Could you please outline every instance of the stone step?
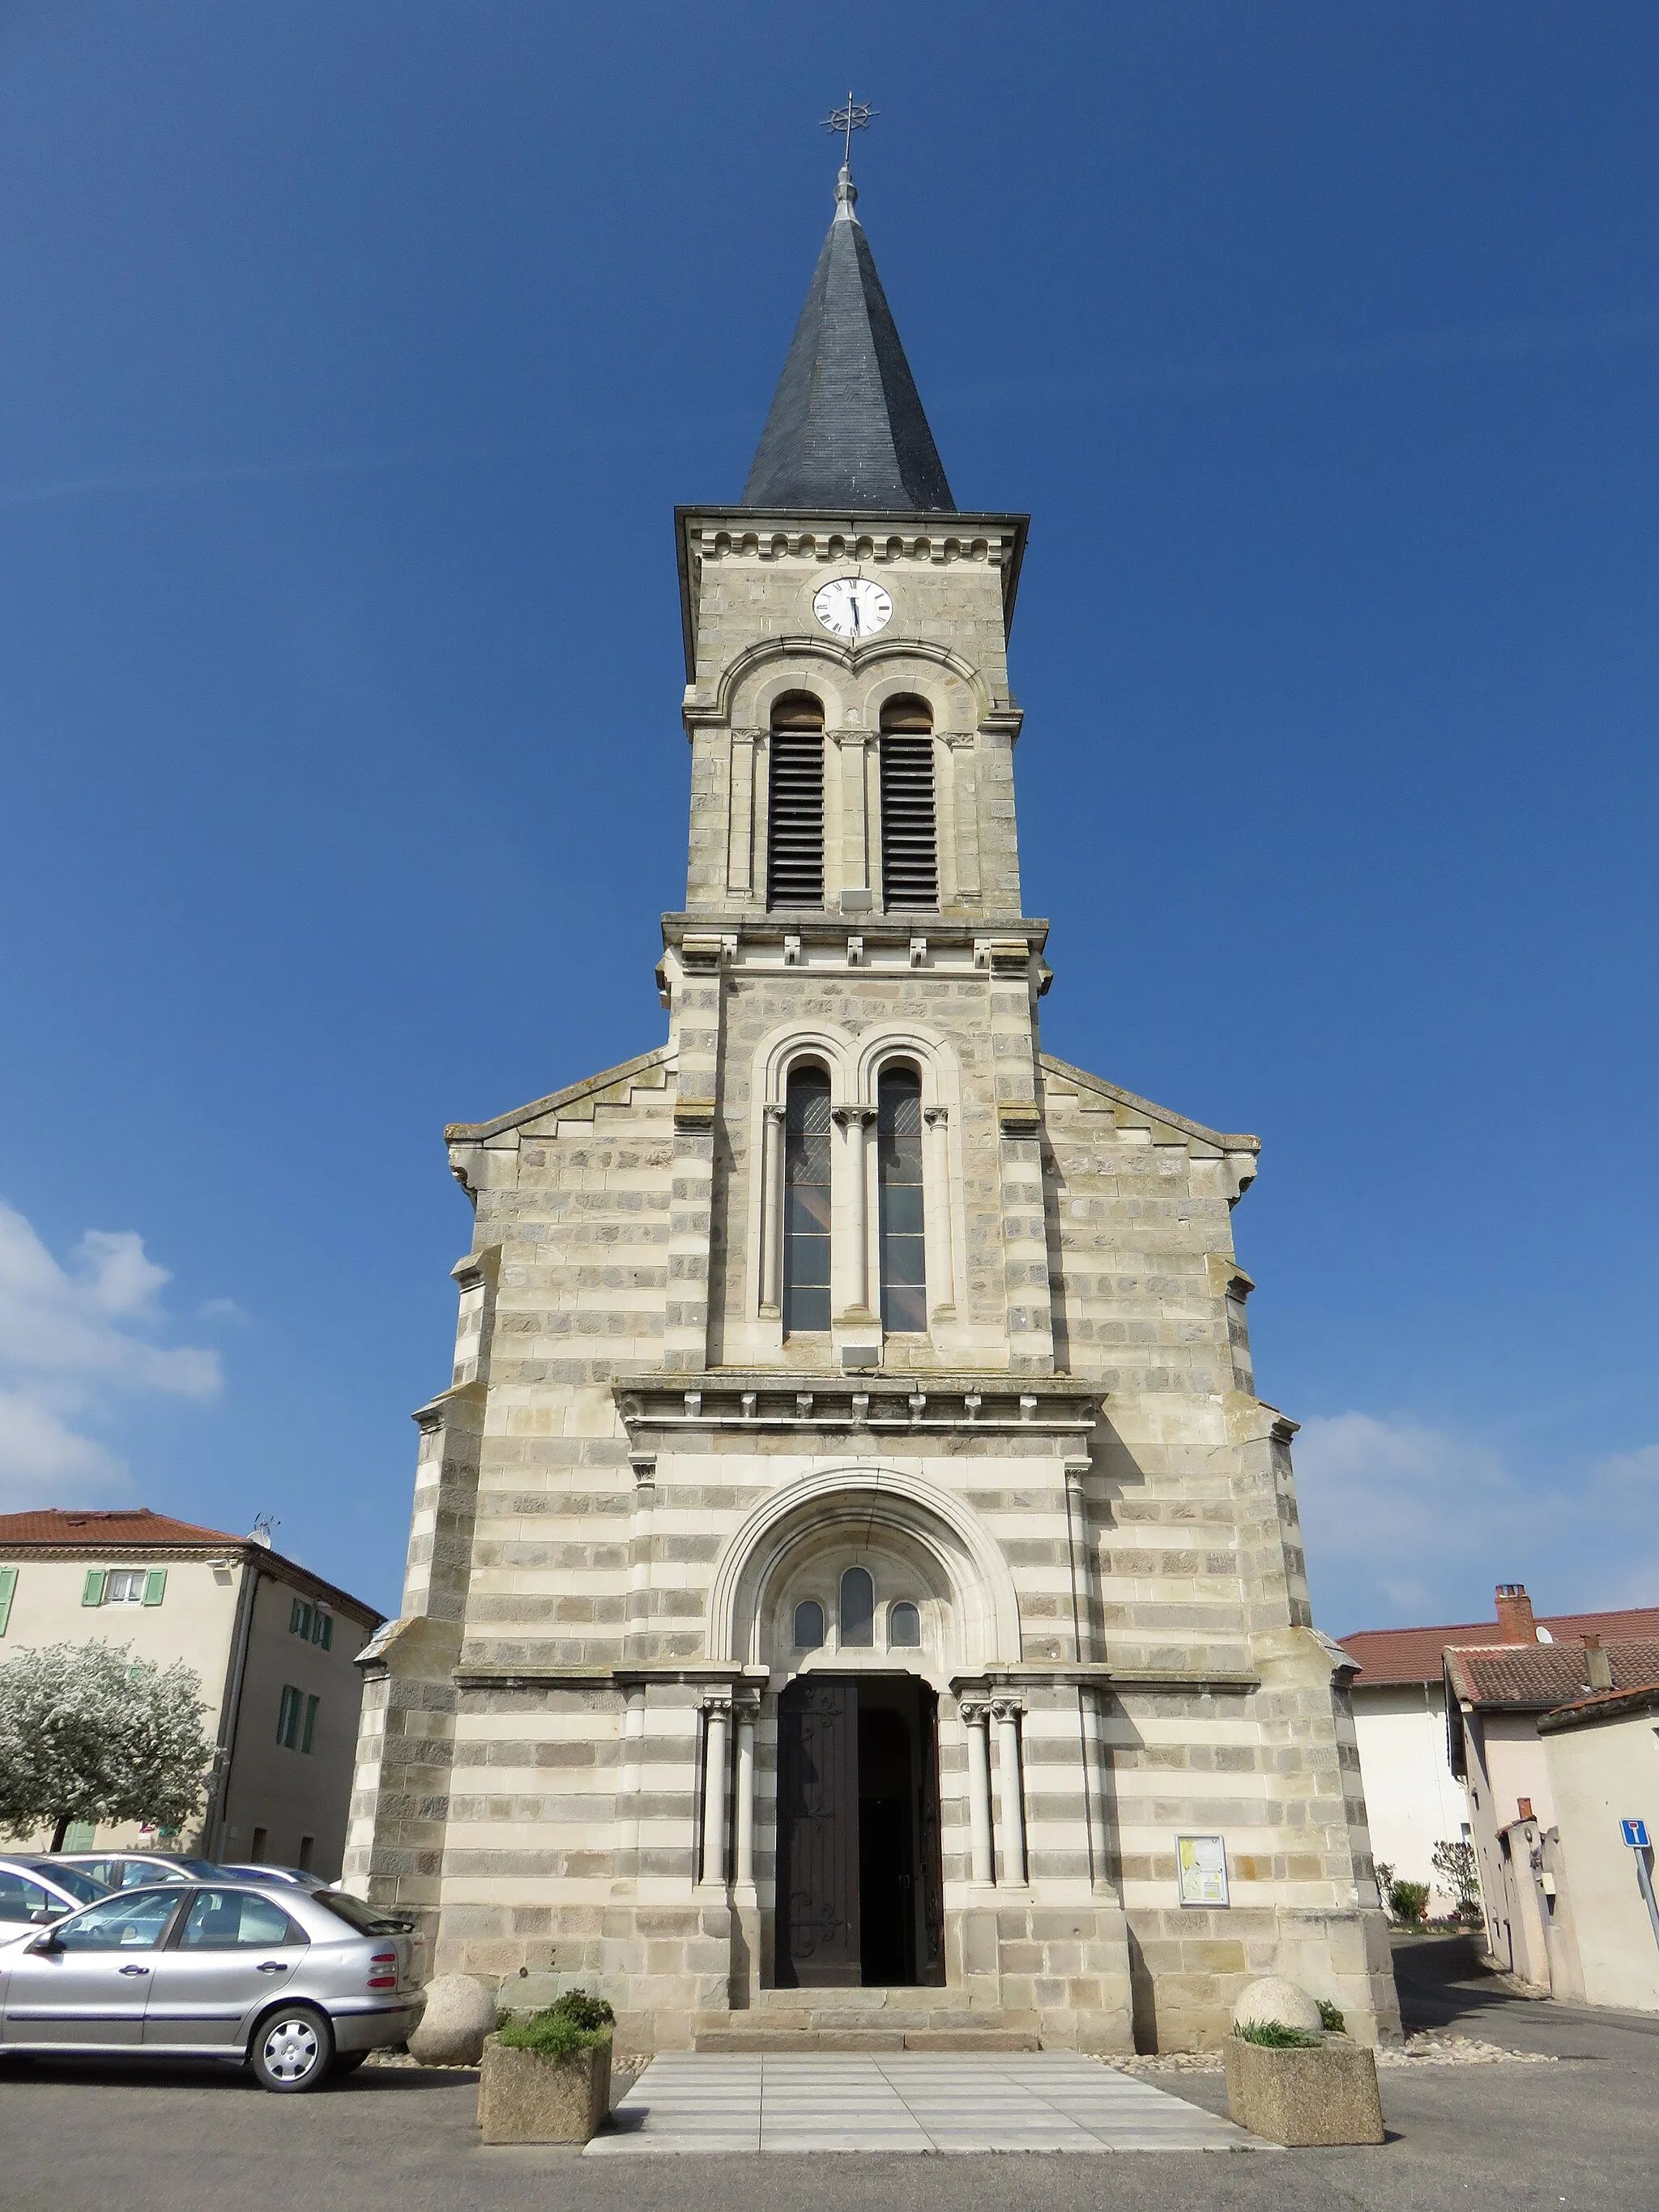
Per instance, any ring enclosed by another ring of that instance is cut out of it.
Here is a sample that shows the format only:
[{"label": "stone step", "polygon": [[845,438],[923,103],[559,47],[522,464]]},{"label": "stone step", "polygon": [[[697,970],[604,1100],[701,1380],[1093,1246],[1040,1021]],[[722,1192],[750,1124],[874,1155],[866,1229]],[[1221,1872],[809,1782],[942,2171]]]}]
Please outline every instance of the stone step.
[{"label": "stone step", "polygon": [[879,2051],[1034,2051],[1041,2048],[1041,2038],[1035,2029],[998,2027],[879,2027],[873,2026],[840,2026],[830,2027],[793,2027],[774,2025],[694,2028],[692,2047],[698,2052]]}]

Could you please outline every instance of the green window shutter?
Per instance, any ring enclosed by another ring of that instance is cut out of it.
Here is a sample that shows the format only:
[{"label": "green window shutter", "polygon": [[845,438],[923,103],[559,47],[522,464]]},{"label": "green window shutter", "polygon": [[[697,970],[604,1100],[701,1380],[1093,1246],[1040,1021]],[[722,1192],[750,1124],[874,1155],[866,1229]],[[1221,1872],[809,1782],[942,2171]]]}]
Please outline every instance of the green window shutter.
[{"label": "green window shutter", "polygon": [[87,1571],[83,1589],[82,1603],[83,1607],[100,1607],[103,1602],[106,1576],[106,1571],[93,1569]]},{"label": "green window shutter", "polygon": [[163,1602],[167,1581],[167,1569],[155,1569],[147,1571],[143,1601],[145,1607],[158,1607]]},{"label": "green window shutter", "polygon": [[[331,1614],[319,1614],[319,1641],[322,1649],[326,1650],[331,1648],[333,1620]],[[0,1632],[3,1632],[3,1621],[0,1620]]]},{"label": "green window shutter", "polygon": [[320,1698],[313,1694],[307,1698],[302,1741],[300,1747],[302,1753],[309,1753],[313,1751],[314,1732]]},{"label": "green window shutter", "polygon": [[301,1695],[296,1688],[284,1685],[282,1690],[276,1740],[282,1747],[290,1748],[294,1747]]},{"label": "green window shutter", "polygon": [[6,1632],[10,1608],[18,1576],[18,1570],[15,1567],[0,1567],[0,1637]]},{"label": "green window shutter", "polygon": [[296,1596],[291,1602],[289,1629],[290,1632],[298,1633],[300,1629],[301,1612],[301,1601]]}]

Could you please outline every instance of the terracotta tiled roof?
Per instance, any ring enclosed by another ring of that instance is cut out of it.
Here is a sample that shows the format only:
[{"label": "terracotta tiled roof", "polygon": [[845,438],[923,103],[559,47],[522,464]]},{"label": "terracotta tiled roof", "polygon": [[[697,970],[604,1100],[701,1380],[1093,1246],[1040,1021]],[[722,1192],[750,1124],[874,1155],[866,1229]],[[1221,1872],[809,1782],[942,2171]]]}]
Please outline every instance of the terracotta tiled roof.
[{"label": "terracotta tiled roof", "polygon": [[1659,1680],[1631,1686],[1595,1692],[1545,1715],[1539,1723],[1540,1732],[1559,1732],[1606,1719],[1651,1711],[1659,1706]]},{"label": "terracotta tiled roof", "polygon": [[98,1548],[143,1546],[235,1547],[247,1542],[248,1538],[191,1524],[143,1509],[120,1510],[64,1510],[53,1509],[0,1515],[0,1547],[24,1545]]},{"label": "terracotta tiled roof", "polygon": [[96,1557],[110,1557],[125,1551],[196,1551],[208,1554],[254,1556],[267,1571],[375,1626],[384,1616],[361,1600],[254,1539],[190,1523],[145,1509],[76,1511],[52,1509],[0,1515],[0,1556],[35,1547],[43,1551],[77,1551]]},{"label": "terracotta tiled roof", "polygon": [[[1443,1670],[1443,1655],[1448,1648],[1491,1647],[1500,1640],[1496,1622],[1355,1632],[1339,1640],[1360,1668],[1356,1686],[1366,1687],[1439,1681]],[[1598,1634],[1605,1642],[1659,1638],[1659,1607],[1540,1618],[1538,1623],[1558,1643],[1582,1644],[1585,1633]]]},{"label": "terracotta tiled roof", "polygon": [[[1559,1642],[1550,1644],[1492,1644],[1481,1649],[1452,1648],[1445,1653],[1445,1672],[1460,1701],[1480,1708],[1502,1707],[1543,1711],[1581,1699],[1589,1694],[1583,1645]],[[1659,1638],[1604,1643],[1602,1647],[1611,1669],[1614,1692],[1627,1692],[1652,1683],[1659,1675]]]}]

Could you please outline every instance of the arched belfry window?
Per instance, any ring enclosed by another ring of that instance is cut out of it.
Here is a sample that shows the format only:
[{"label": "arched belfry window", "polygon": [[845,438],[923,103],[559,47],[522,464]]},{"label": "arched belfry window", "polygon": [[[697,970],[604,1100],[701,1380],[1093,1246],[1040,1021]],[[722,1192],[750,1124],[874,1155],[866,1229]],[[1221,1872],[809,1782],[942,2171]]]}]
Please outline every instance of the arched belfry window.
[{"label": "arched belfry window", "polygon": [[842,1649],[872,1647],[874,1639],[874,1588],[870,1571],[860,1566],[851,1566],[842,1573],[840,1587],[839,1645]]},{"label": "arched belfry window", "polygon": [[901,1066],[883,1070],[878,1081],[877,1116],[881,1321],[888,1333],[924,1332],[927,1326],[921,1081],[915,1070]]},{"label": "arched belfry window", "polygon": [[785,1332],[828,1331],[830,1326],[830,1090],[829,1075],[821,1068],[809,1066],[794,1068],[788,1079],[785,1120],[783,1255],[783,1323]]},{"label": "arched belfry window", "polygon": [[820,701],[806,692],[791,692],[776,701],[770,715],[770,762],[768,831],[768,904],[769,908],[817,908],[823,905],[824,820],[823,710]]},{"label": "arched belfry window", "polygon": [[888,909],[934,909],[939,899],[934,763],[932,713],[926,701],[908,694],[888,700],[879,714],[883,887],[884,903]]}]

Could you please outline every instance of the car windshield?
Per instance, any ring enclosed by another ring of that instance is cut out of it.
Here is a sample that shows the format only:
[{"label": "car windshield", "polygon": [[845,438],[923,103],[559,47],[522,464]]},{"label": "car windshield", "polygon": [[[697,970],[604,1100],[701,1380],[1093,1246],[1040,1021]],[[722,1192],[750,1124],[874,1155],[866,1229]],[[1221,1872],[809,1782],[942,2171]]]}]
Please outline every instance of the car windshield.
[{"label": "car windshield", "polygon": [[216,1863],[196,1857],[180,1856],[168,1856],[142,1860],[138,1863],[164,1870],[165,1878],[213,1879],[222,1875],[224,1869]]},{"label": "car windshield", "polygon": [[389,1916],[359,1899],[347,1893],[331,1891],[314,1892],[312,1901],[331,1911],[360,1934],[374,1936],[410,1931],[413,1923],[406,1919]]},{"label": "car windshield", "polygon": [[80,1903],[93,1903],[109,1893],[109,1887],[83,1869],[51,1860],[25,1862]]}]

